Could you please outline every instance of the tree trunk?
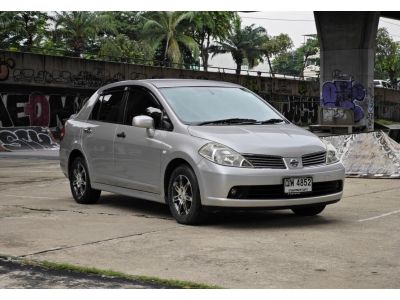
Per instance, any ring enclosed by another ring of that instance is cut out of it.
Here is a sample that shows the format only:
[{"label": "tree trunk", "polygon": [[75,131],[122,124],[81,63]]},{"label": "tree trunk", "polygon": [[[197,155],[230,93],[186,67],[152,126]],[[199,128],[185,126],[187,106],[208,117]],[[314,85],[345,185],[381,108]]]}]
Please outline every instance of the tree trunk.
[{"label": "tree trunk", "polygon": [[208,61],[209,55],[207,50],[205,49],[202,54],[203,66],[204,71],[208,71]]},{"label": "tree trunk", "polygon": [[237,63],[236,74],[239,75],[240,75],[241,71],[241,66],[242,64],[241,63]]},{"label": "tree trunk", "polygon": [[207,43],[206,47],[202,49],[202,53],[203,65],[204,71],[207,71],[208,69],[208,63],[209,55],[208,51],[210,46],[210,37],[208,34],[207,39]]},{"label": "tree trunk", "polygon": [[308,55],[304,57],[304,62],[302,66],[302,69],[299,75],[300,77],[304,77],[304,69],[305,69],[308,58]]},{"label": "tree trunk", "polygon": [[167,37],[166,44],[164,55],[164,60],[163,62],[165,66],[167,59],[167,55],[169,44],[169,40]]},{"label": "tree trunk", "polygon": [[269,71],[272,76],[273,78],[274,76],[274,74],[271,62],[269,56],[269,54],[266,55],[269,67]]}]

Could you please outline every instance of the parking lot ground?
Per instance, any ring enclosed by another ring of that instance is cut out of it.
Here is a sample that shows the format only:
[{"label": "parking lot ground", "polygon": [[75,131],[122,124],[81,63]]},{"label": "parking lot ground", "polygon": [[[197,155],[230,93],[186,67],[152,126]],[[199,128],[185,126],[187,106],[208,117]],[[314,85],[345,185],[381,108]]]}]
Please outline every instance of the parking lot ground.
[{"label": "parking lot ground", "polygon": [[42,260],[117,271],[127,274],[153,276],[166,279],[184,280],[229,288],[400,288],[400,180],[346,178],[344,197],[339,203],[328,206],[321,215],[313,217],[298,217],[288,210],[276,211],[228,212],[215,214],[207,224],[200,226],[186,226],[177,224],[172,218],[164,205],[103,192],[98,205],[80,205],[74,202],[70,194],[68,181],[61,172],[57,161],[2,158],[0,164],[0,254],[28,259]]}]

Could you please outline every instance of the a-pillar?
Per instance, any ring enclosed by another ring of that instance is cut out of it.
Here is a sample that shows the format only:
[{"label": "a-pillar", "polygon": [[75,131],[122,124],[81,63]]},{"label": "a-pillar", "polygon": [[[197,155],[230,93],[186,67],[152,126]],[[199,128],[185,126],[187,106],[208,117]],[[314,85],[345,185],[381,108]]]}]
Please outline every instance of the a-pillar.
[{"label": "a-pillar", "polygon": [[379,19],[379,12],[314,12],[315,20],[320,43],[320,77],[321,103],[325,106],[332,106],[348,108],[354,110],[355,125],[365,126],[367,131],[373,131],[374,127],[374,86],[373,82],[374,76],[375,43]]}]

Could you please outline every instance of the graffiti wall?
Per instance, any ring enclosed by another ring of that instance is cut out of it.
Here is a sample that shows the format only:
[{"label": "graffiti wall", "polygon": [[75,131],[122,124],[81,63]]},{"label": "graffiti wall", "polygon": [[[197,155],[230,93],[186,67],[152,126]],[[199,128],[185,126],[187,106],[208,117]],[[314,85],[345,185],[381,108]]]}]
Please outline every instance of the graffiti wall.
[{"label": "graffiti wall", "polygon": [[6,51],[0,51],[0,83],[17,85],[75,89],[88,89],[92,91],[108,83],[124,80],[130,80],[160,78],[176,78],[203,79],[232,82],[240,84],[258,93],[285,95],[318,96],[319,86],[318,81],[304,81],[288,78],[272,77],[249,75],[239,75],[223,72],[207,72],[195,70],[178,69],[155,66],[97,61],[77,58],[53,56],[37,54]]},{"label": "graffiti wall", "polygon": [[3,151],[26,150],[33,150],[52,149],[56,150],[60,148],[54,140],[48,128],[38,127],[20,127],[18,128],[0,128],[0,150]]},{"label": "graffiti wall", "polygon": [[275,97],[266,97],[266,100],[270,103],[288,119],[292,122],[299,125],[303,126],[312,124],[316,124],[318,121],[318,109],[320,102],[318,97],[287,96],[277,96]]},{"label": "graffiti wall", "polygon": [[[203,79],[232,82],[244,86],[258,94],[271,103],[291,121],[300,125],[316,124],[318,120],[318,110],[320,106],[327,107],[336,107],[351,110],[357,123],[373,128],[374,110],[386,118],[399,117],[400,92],[388,93],[382,93],[377,98],[374,105],[373,87],[365,87],[335,69],[331,80],[326,82],[321,86],[322,92],[320,96],[320,86],[318,81],[305,81],[286,78],[229,74],[221,72],[208,72],[131,64],[106,62],[82,59],[5,51],[0,51],[0,127],[31,126],[48,126],[54,129],[58,128],[63,120],[79,110],[82,104],[98,87],[114,81],[159,78],[178,78]],[[378,103],[388,103],[388,96],[390,100],[390,107]],[[28,91],[15,93],[20,90]],[[54,90],[58,92],[48,92]]]},{"label": "graffiti wall", "polygon": [[68,118],[72,114],[77,113],[90,94],[45,94],[38,92],[26,93],[0,93],[0,127],[42,126],[43,127],[50,127],[53,131],[61,127],[64,119]]}]

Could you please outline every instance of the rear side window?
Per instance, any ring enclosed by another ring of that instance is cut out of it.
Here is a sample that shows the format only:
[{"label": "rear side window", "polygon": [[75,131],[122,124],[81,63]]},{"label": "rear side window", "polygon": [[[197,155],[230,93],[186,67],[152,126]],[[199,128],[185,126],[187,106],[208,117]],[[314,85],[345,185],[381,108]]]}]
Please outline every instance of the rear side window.
[{"label": "rear side window", "polygon": [[109,123],[122,123],[123,111],[123,101],[124,91],[113,91],[111,92],[106,92],[101,95],[93,108],[92,113],[92,119]]}]

